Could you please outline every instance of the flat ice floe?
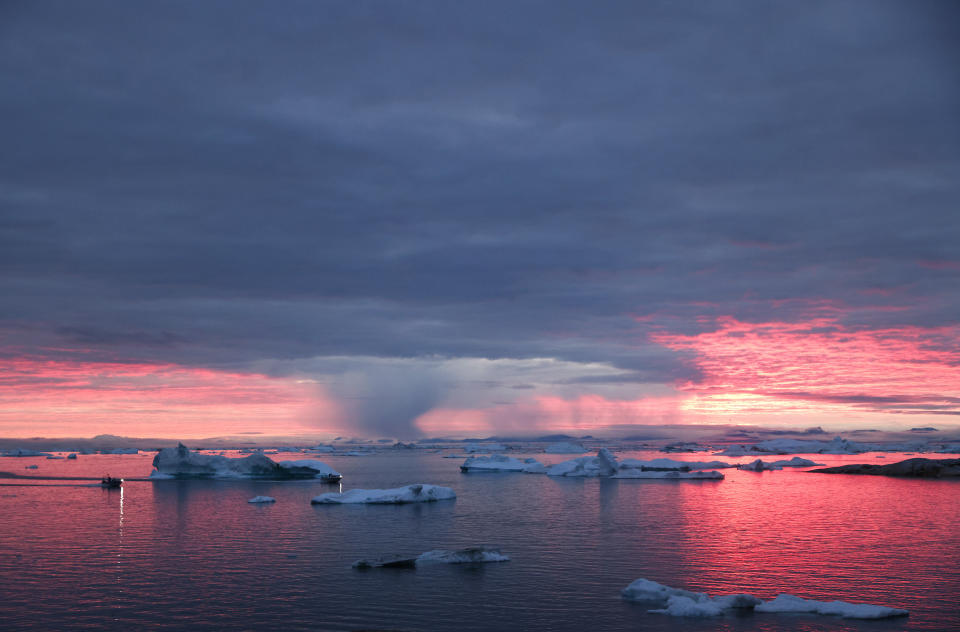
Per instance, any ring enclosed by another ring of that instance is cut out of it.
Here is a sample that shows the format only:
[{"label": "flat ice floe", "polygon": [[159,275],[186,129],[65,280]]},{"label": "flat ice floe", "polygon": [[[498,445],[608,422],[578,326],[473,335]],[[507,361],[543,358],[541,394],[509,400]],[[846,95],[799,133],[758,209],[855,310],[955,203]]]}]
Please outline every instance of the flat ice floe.
[{"label": "flat ice floe", "polygon": [[752,609],[756,612],[780,612],[811,613],[861,619],[875,619],[908,615],[906,610],[868,604],[851,603],[840,601],[824,602],[804,599],[787,594],[782,594],[772,600],[765,602],[753,595],[739,594],[711,597],[706,594],[669,587],[641,577],[633,582],[620,592],[624,599],[661,606],[648,612],[676,616],[700,617],[717,616],[734,609]]},{"label": "flat ice floe", "polygon": [[544,450],[545,453],[554,454],[582,454],[588,451],[583,445],[571,442],[558,442],[547,446]]},{"label": "flat ice floe", "polygon": [[257,496],[252,498],[247,501],[249,503],[270,503],[277,502],[275,498],[267,496]]},{"label": "flat ice floe", "polygon": [[455,550],[449,550],[439,549],[426,552],[418,556],[410,556],[390,555],[371,560],[364,559],[356,561],[352,566],[359,569],[364,569],[382,567],[412,567],[427,564],[465,564],[499,562],[510,561],[509,556],[503,554],[497,549],[492,549],[484,547],[470,547],[465,549]]},{"label": "flat ice floe", "polygon": [[153,460],[154,471],[149,478],[156,479],[183,478],[260,478],[293,479],[316,478],[333,482],[342,478],[340,474],[321,461],[309,459],[293,461],[276,462],[261,453],[256,453],[240,458],[231,458],[219,455],[209,455],[191,451],[181,443],[175,448],[165,448],[159,451]]},{"label": "flat ice floe", "polygon": [[522,460],[504,455],[494,455],[492,456],[475,456],[467,458],[460,468],[464,472],[508,472],[541,473],[545,472],[546,466],[532,458]]},{"label": "flat ice floe", "polygon": [[311,500],[311,504],[401,504],[455,499],[456,495],[451,488],[425,484],[416,484],[392,489],[355,489],[340,493],[330,492],[315,497]]}]

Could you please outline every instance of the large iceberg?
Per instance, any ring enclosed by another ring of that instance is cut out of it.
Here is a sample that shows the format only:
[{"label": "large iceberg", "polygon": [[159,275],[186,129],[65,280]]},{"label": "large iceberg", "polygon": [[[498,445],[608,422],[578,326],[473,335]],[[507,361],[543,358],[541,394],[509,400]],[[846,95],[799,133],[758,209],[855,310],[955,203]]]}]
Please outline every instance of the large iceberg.
[{"label": "large iceberg", "polygon": [[416,484],[403,487],[383,490],[379,489],[355,489],[340,493],[326,493],[315,497],[311,500],[311,504],[401,504],[455,499],[456,495],[451,488],[425,484]]},{"label": "large iceberg", "polygon": [[546,474],[550,476],[581,477],[610,477],[617,473],[618,465],[616,459],[607,448],[601,448],[595,456],[586,456],[566,461],[550,466],[546,470]]},{"label": "large iceberg", "polygon": [[467,458],[460,468],[464,472],[510,472],[541,473],[545,472],[546,466],[532,458],[522,460],[500,454],[491,456],[475,456]]},{"label": "large iceberg", "polygon": [[466,443],[463,448],[465,453],[472,454],[486,452],[494,452],[505,451],[506,447],[498,443],[488,443],[484,444],[472,443]]},{"label": "large iceberg", "polygon": [[649,612],[677,616],[698,617],[717,616],[734,609],[752,609],[757,612],[804,612],[828,615],[838,615],[846,618],[875,619],[908,615],[906,610],[866,604],[857,604],[840,601],[826,602],[804,599],[787,594],[782,594],[772,600],[765,602],[753,595],[739,594],[712,597],[706,594],[669,587],[640,577],[621,591],[623,599],[661,606]]},{"label": "large iceberg", "polygon": [[547,446],[544,450],[545,453],[556,454],[582,454],[588,451],[586,448],[579,444],[571,442],[558,442]]},{"label": "large iceberg", "polygon": [[240,458],[233,458],[217,455],[209,455],[191,451],[181,443],[175,448],[162,448],[153,459],[154,472],[149,476],[154,479],[181,478],[247,478],[300,479],[317,478],[328,481],[340,480],[342,476],[324,463],[314,460],[307,460],[276,462],[261,453],[256,453]]},{"label": "large iceberg", "polygon": [[504,562],[510,560],[509,556],[503,554],[497,549],[482,547],[470,547],[465,549],[455,550],[438,549],[426,552],[418,556],[410,556],[390,555],[371,560],[364,559],[356,561],[352,566],[359,569],[366,569],[380,567],[412,567],[424,564],[463,564],[497,562]]}]

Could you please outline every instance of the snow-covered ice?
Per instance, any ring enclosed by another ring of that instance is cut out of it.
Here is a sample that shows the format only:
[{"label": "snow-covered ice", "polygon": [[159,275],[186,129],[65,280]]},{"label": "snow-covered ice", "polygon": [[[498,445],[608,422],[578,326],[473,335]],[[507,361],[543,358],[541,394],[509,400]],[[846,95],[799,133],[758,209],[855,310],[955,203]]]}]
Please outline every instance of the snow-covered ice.
[{"label": "snow-covered ice", "polygon": [[278,463],[261,453],[255,453],[239,458],[233,458],[217,455],[209,455],[191,451],[181,443],[175,448],[165,448],[159,451],[153,460],[154,472],[149,476],[153,479],[178,478],[275,478],[279,479],[302,478],[319,478],[325,480],[338,480],[342,478],[340,474],[321,461],[311,460],[287,461]]},{"label": "snow-covered ice", "polygon": [[247,501],[249,503],[271,503],[276,502],[275,498],[267,496],[257,496],[252,498]]},{"label": "snow-covered ice", "polygon": [[661,606],[648,612],[676,616],[696,617],[717,616],[734,609],[752,609],[756,612],[802,612],[862,619],[875,619],[908,615],[906,610],[868,604],[858,604],[839,601],[826,602],[804,599],[788,594],[781,594],[774,599],[766,602],[750,594],[739,594],[711,597],[707,594],[669,587],[641,577],[633,582],[620,592],[624,599]]},{"label": "snow-covered ice", "polygon": [[545,472],[546,466],[532,458],[528,458],[523,460],[498,454],[490,456],[469,456],[459,468],[464,472],[510,472],[541,473]]},{"label": "snow-covered ice", "polygon": [[554,454],[582,454],[588,451],[583,445],[571,442],[558,442],[547,446],[544,450],[545,453]]},{"label": "snow-covered ice", "polygon": [[750,463],[738,465],[737,468],[741,470],[757,472],[779,470],[783,468],[774,464],[765,462],[760,459],[758,459]]},{"label": "snow-covered ice", "polygon": [[823,465],[822,463],[817,463],[811,460],[798,457],[793,457],[792,459],[775,461],[771,465],[778,467],[807,467]]},{"label": "snow-covered ice", "polygon": [[550,466],[546,470],[546,474],[550,476],[583,477],[608,477],[613,475],[617,472],[618,466],[616,459],[607,448],[601,448],[595,456],[586,456],[566,461]]},{"label": "snow-covered ice", "polygon": [[400,504],[420,502],[429,502],[442,500],[455,499],[456,495],[451,488],[425,484],[415,484],[403,487],[383,490],[379,489],[355,489],[340,493],[327,493],[314,497],[310,503],[314,504]]},{"label": "snow-covered ice", "polygon": [[835,601],[827,602],[805,599],[788,594],[780,594],[774,599],[763,603],[755,607],[756,612],[784,612],[813,613],[825,615],[833,615],[846,618],[867,619],[876,619],[903,616],[910,614],[906,610],[875,605],[859,603],[850,603],[842,601]]}]

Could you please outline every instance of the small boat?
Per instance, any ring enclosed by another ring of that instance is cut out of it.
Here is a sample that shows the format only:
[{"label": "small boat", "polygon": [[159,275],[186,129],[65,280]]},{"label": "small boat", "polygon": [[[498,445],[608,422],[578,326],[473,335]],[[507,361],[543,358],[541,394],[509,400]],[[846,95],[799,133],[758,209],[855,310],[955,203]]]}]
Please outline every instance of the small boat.
[{"label": "small boat", "polygon": [[122,479],[110,477],[109,475],[105,475],[101,481],[101,488],[111,489],[120,488],[122,483]]}]

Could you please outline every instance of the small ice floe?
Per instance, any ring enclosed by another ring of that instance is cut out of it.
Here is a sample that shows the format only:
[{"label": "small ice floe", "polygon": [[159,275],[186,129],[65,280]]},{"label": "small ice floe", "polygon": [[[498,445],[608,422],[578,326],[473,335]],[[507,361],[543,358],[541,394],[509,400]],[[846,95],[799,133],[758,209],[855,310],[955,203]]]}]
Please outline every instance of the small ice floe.
[{"label": "small ice floe", "polygon": [[369,451],[351,451],[340,454],[339,456],[354,457],[359,457],[370,456],[374,454],[373,452]]},{"label": "small ice floe", "polygon": [[390,568],[409,568],[426,564],[471,564],[510,561],[509,556],[502,554],[499,550],[485,547],[470,547],[465,549],[455,550],[449,550],[439,549],[426,552],[418,556],[410,556],[390,555],[371,560],[364,559],[354,562],[353,568],[364,569],[383,567]]},{"label": "small ice floe", "polygon": [[793,457],[792,459],[775,461],[770,465],[777,467],[807,467],[823,465],[822,463],[817,463],[811,460],[798,457]]},{"label": "small ice floe", "polygon": [[779,470],[783,468],[772,463],[767,463],[759,459],[758,459],[750,463],[738,465],[737,469],[757,472]]},{"label": "small ice floe", "polygon": [[905,610],[867,604],[854,604],[840,601],[824,602],[799,598],[788,594],[782,594],[772,600],[765,602],[753,595],[739,594],[712,597],[706,594],[669,587],[640,577],[620,592],[624,599],[660,606],[648,612],[675,616],[696,617],[717,616],[732,610],[752,609],[756,612],[802,612],[862,619],[873,619],[903,616],[909,613]]},{"label": "small ice floe", "polygon": [[256,496],[246,501],[249,503],[258,503],[256,504],[265,503],[272,503],[277,502],[275,498],[267,496]]},{"label": "small ice floe", "polygon": [[588,451],[585,447],[577,443],[569,442],[558,442],[547,446],[544,450],[545,453],[554,454],[582,454]]},{"label": "small ice floe", "polygon": [[467,443],[463,448],[465,453],[472,454],[487,452],[505,451],[506,447],[498,443],[486,443],[482,444],[474,443]]},{"label": "small ice floe", "polygon": [[190,450],[181,443],[175,448],[165,448],[159,451],[152,461],[155,471],[150,474],[150,479],[185,478],[257,478],[280,479],[319,479],[327,481],[337,481],[343,477],[323,462],[311,459],[276,462],[261,453],[255,453],[239,458],[203,454]]},{"label": "small ice floe", "polygon": [[25,469],[38,469],[38,465],[34,464],[35,465],[31,465],[25,466]]},{"label": "small ice floe", "polygon": [[340,493],[326,493],[315,497],[311,500],[311,504],[401,504],[455,499],[456,495],[451,488],[425,484],[416,484],[403,487],[383,490],[379,489],[355,489]]},{"label": "small ice floe", "polygon": [[116,449],[101,450],[100,454],[117,455],[135,455],[139,453],[139,450],[136,448],[114,448]]},{"label": "small ice floe", "polygon": [[55,455],[50,455],[45,458],[48,460],[62,460],[66,457]]},{"label": "small ice floe", "polygon": [[866,619],[877,619],[904,616],[910,614],[907,610],[875,605],[840,601],[825,602],[805,599],[788,594],[780,594],[775,599],[762,603],[754,608],[755,612],[782,613],[814,613],[824,615],[833,615],[845,618]]},{"label": "small ice floe", "polygon": [[75,460],[79,457],[78,456],[76,453],[72,453],[67,455],[66,459],[71,460]]},{"label": "small ice floe", "polygon": [[618,470],[617,460],[607,448],[601,448],[595,456],[586,456],[566,461],[550,466],[546,469],[546,474],[550,476],[581,477],[606,477],[613,476]]},{"label": "small ice floe", "polygon": [[314,447],[308,448],[311,451],[322,453],[330,453],[334,451],[334,447],[327,445],[322,445],[322,444]]},{"label": "small ice floe", "polygon": [[536,473],[545,473],[546,466],[532,458],[522,460],[502,455],[494,455],[492,456],[474,456],[467,458],[460,468],[462,472],[513,472]]}]

